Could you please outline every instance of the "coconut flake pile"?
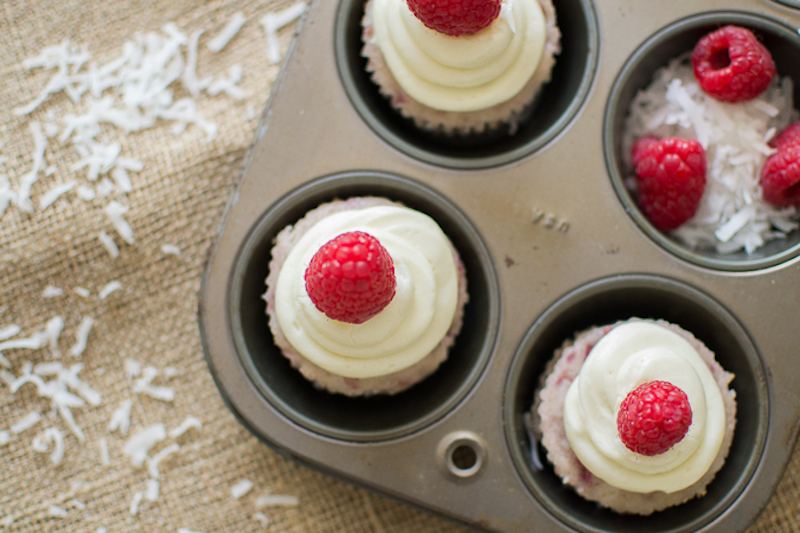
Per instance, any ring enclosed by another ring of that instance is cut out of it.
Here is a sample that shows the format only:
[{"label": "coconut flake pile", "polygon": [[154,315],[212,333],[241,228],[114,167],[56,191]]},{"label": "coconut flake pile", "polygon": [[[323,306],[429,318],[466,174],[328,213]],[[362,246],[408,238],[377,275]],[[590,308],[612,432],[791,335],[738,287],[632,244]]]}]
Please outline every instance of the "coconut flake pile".
[{"label": "coconut flake pile", "polygon": [[[706,188],[696,215],[671,234],[692,248],[712,248],[723,254],[745,250],[749,255],[771,240],[782,238],[799,227],[797,208],[779,209],[762,200],[760,173],[766,158],[776,151],[767,144],[776,134],[798,118],[798,112],[794,109],[792,80],[787,77],[777,79],[757,99],[733,104],[718,101],[706,95],[696,81],[687,53],[677,58],[655,73],[653,82],[635,96],[623,133],[622,146],[627,168],[632,169],[631,148],[636,139],[649,135],[661,138],[672,136],[698,140],[705,150],[708,164]],[[635,192],[635,179],[629,170],[628,187]]]},{"label": "coconut flake pile", "polygon": [[[94,229],[98,244],[114,259],[121,254],[122,243],[133,246],[136,221],[125,195],[135,189],[136,175],[145,168],[145,162],[125,154],[125,143],[105,140],[147,129],[165,121],[176,136],[191,128],[198,128],[210,143],[217,133],[217,125],[205,119],[198,107],[198,97],[223,94],[234,100],[244,99],[241,65],[230,65],[222,75],[203,75],[203,66],[197,64],[203,29],[185,33],[169,22],[158,32],[139,33],[123,43],[116,56],[104,63],[96,62],[86,47],[66,40],[23,61],[24,69],[48,71],[50,78],[41,91],[13,113],[26,119],[35,112],[35,120],[28,120],[25,132],[33,141],[27,166],[14,181],[0,173],[0,222],[10,207],[28,213],[40,212],[74,198],[95,204],[107,229]],[[181,444],[169,440],[189,441],[204,424],[192,415],[170,431],[160,422],[128,432],[138,424],[132,415],[133,399],[144,396],[170,403],[176,398],[172,388],[152,382],[171,379],[180,372],[170,366],[161,371],[128,358],[121,363],[122,373],[131,381],[130,393],[111,414],[105,429],[112,439],[97,434],[95,426],[84,429],[76,422],[73,411],[101,405],[102,396],[79,376],[85,363],[67,364],[59,347],[64,330],[75,339],[68,352],[70,358],[85,358],[92,355],[94,317],[83,316],[75,329],[57,315],[27,337],[21,337],[23,328],[15,324],[0,325],[0,382],[13,396],[24,388],[24,397],[50,405],[50,411],[26,401],[0,429],[0,447],[13,446],[22,441],[54,467],[66,462],[71,448],[92,445],[101,467],[116,466],[113,461],[120,456],[147,474],[145,486],[124,503],[131,515],[138,515],[142,506],[160,499],[160,482],[173,459],[180,456]],[[302,0],[287,9],[261,19],[267,36],[269,62],[281,61],[275,32],[300,17],[306,6]],[[226,26],[204,44],[213,53],[221,52],[247,22],[242,13],[235,13]],[[68,515],[72,508],[85,509],[86,505],[73,500],[45,507],[50,518],[59,519]],[[123,287],[114,279],[96,292],[101,301]],[[41,294],[42,298],[70,297],[66,290],[48,284]],[[233,498],[243,498],[253,487],[247,479],[231,489]],[[7,509],[0,511],[0,529],[11,527],[16,517]],[[55,102],[69,104],[71,112],[58,114],[52,109],[42,109]],[[162,254],[179,255],[182,250],[174,244],[161,245]],[[70,291],[85,299],[93,294],[84,287],[73,287]],[[20,353],[31,353],[40,359],[20,360]],[[255,118],[255,111],[248,104],[247,115]],[[10,159],[0,154],[0,166]],[[95,533],[106,533],[106,527],[99,526]],[[73,151],[72,163],[65,152]],[[190,95],[178,98],[180,90]]]}]

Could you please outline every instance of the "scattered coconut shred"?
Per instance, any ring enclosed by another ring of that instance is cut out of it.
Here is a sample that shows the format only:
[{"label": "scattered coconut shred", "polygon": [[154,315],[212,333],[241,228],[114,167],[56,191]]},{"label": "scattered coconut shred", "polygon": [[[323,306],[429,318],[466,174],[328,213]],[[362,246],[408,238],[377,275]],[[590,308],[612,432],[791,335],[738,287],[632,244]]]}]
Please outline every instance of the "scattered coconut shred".
[{"label": "scattered coconut shred", "polygon": [[[733,104],[718,101],[706,95],[697,83],[687,53],[657,71],[651,84],[635,96],[626,123],[622,141],[627,168],[632,169],[631,148],[636,139],[649,135],[661,138],[672,136],[698,140],[705,150],[707,159],[707,185],[696,216],[671,233],[692,248],[713,248],[722,254],[745,250],[749,255],[769,241],[782,238],[799,227],[797,208],[778,209],[761,198],[760,173],[766,158],[776,151],[767,144],[774,136],[798,118],[798,111],[794,109],[792,80],[787,77],[776,79],[757,99]],[[629,188],[635,192],[635,177],[626,181]]]},{"label": "scattered coconut shred", "polygon": [[[241,65],[229,65],[226,75],[198,77],[198,50],[204,30],[193,31],[189,37],[174,24],[166,23],[159,32],[142,33],[123,43],[118,55],[105,63],[96,63],[85,46],[78,46],[67,40],[23,61],[23,68],[53,71],[50,79],[38,95],[13,113],[26,117],[62,94],[74,105],[74,112],[59,117],[49,109],[42,119],[28,121],[28,132],[33,139],[30,168],[20,177],[15,187],[6,175],[0,175],[0,221],[10,206],[28,213],[41,212],[56,204],[69,207],[70,197],[92,203],[104,212],[109,229],[98,233],[97,241],[114,260],[123,252],[119,244],[136,245],[125,196],[135,188],[135,174],[144,171],[144,161],[123,155],[123,143],[101,141],[106,131],[115,129],[126,134],[151,128],[159,121],[171,122],[171,133],[181,135],[190,125],[200,129],[211,143],[217,132],[217,125],[203,118],[195,99],[203,94],[224,95],[235,100],[243,99]],[[101,395],[77,375],[85,368],[82,362],[65,367],[59,347],[61,334],[67,328],[61,316],[53,316],[41,330],[20,338],[23,328],[15,324],[0,327],[0,380],[13,395],[26,384],[34,385],[37,397],[49,401],[52,410],[48,417],[33,409],[0,432],[0,447],[19,439],[27,439],[34,454],[46,454],[53,467],[62,464],[73,442],[56,424],[60,419],[78,442],[85,446],[87,437],[73,416],[73,410],[102,404]],[[182,445],[167,440],[183,439],[188,430],[201,431],[203,423],[191,415],[168,433],[163,423],[152,424],[127,437],[132,421],[133,399],[123,399],[110,416],[106,431],[127,438],[121,446],[122,456],[147,475],[143,490],[136,490],[126,505],[130,515],[138,515],[143,505],[159,500],[161,469],[171,455],[179,453]],[[122,365],[132,395],[144,395],[169,403],[175,399],[172,388],[151,383],[157,378],[172,379],[179,371],[168,366],[161,374],[157,369],[127,358]],[[301,17],[307,4],[303,1],[260,19],[266,33],[268,62],[277,63],[281,60],[276,31]],[[238,11],[206,46],[213,54],[222,51],[248,21]],[[74,331],[74,343],[67,353],[75,359],[85,356],[95,318],[84,316]],[[66,158],[56,151],[65,147],[73,149],[77,160],[67,166],[71,180],[58,180],[62,167],[46,163],[49,152],[61,162]],[[113,466],[109,438],[91,435],[101,467]],[[23,362],[15,374],[15,360],[2,353],[18,355],[21,350],[46,352],[47,362]],[[268,496],[257,499],[256,507],[297,504],[294,496]],[[232,498],[241,498],[253,488],[253,483],[245,479],[231,489]],[[115,279],[97,291],[101,301],[123,285]],[[46,509],[49,516],[58,520],[70,514],[64,507],[53,504]],[[41,294],[44,299],[64,296],[64,290],[49,284]],[[36,200],[30,197],[41,177],[55,182],[40,184],[45,190]],[[14,515],[0,511],[0,527],[12,527]],[[178,255],[182,252],[174,243],[161,245],[162,254]],[[179,83],[192,96],[176,99],[174,91]],[[83,299],[92,296],[88,289],[76,286],[71,290]],[[82,511],[87,506],[73,499],[65,505]],[[269,519],[259,511],[253,516],[266,525]],[[99,526],[95,533],[106,533],[106,527]],[[196,533],[180,527],[179,533]],[[256,114],[248,105],[248,117]],[[0,165],[9,159],[0,155]],[[61,146],[48,140],[56,137]],[[33,429],[46,424],[38,433]]]}]

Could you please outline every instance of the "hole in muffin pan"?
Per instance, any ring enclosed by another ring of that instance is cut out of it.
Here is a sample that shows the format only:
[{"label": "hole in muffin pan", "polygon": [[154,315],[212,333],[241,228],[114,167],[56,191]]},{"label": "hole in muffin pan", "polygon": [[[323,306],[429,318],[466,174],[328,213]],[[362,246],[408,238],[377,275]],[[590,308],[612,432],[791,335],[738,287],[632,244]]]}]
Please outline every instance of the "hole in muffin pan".
[{"label": "hole in muffin pan", "polygon": [[[526,334],[515,355],[507,378],[504,411],[507,443],[517,470],[534,497],[553,515],[567,525],[581,532],[611,532],[686,533],[701,529],[730,507],[748,483],[760,462],[766,438],[769,414],[768,392],[762,359],[750,336],[734,316],[718,302],[697,289],[678,281],[651,275],[620,275],[590,282],[563,296],[539,317]],[[692,333],[712,351],[724,369],[735,374],[731,387],[736,391],[737,419],[733,442],[726,462],[709,486],[706,495],[645,517],[619,514],[585,500],[561,481],[546,458],[546,451],[530,437],[523,418],[530,409],[547,364],[564,341],[587,328],[609,324],[633,317],[667,320]]]},{"label": "hole in muffin pan", "polygon": [[468,431],[459,431],[449,434],[442,439],[437,449],[437,460],[439,464],[448,474],[461,481],[466,481],[477,475],[485,463],[487,454],[485,442],[477,435]]},{"label": "hole in muffin pan", "polygon": [[604,144],[606,162],[613,186],[625,210],[644,233],[658,245],[681,259],[706,268],[727,271],[752,271],[778,265],[800,254],[800,230],[793,231],[786,238],[771,241],[751,254],[744,251],[721,255],[712,249],[693,249],[676,239],[656,229],[640,210],[634,198],[624,184],[627,176],[621,145],[623,126],[631,103],[638,90],[645,88],[652,80],[654,72],[674,58],[693,49],[698,40],[708,33],[728,24],[743,26],[751,30],[770,51],[775,62],[779,76],[790,76],[794,82],[794,94],[795,108],[800,104],[800,35],[793,29],[779,22],[757,15],[738,12],[713,12],[693,16],[673,23],[659,31],[641,45],[624,65],[611,90],[605,116],[604,131]]},{"label": "hole in muffin pan", "polygon": [[[374,441],[395,438],[418,430],[438,420],[457,405],[477,382],[487,363],[496,341],[499,321],[499,292],[495,269],[487,248],[474,226],[456,206],[437,192],[415,181],[394,175],[368,172],[350,172],[319,178],[306,183],[289,192],[270,206],[250,231],[239,252],[229,286],[229,299],[231,327],[238,355],[254,385],[268,402],[296,424],[321,435],[349,441]],[[268,324],[263,298],[274,238],[284,227],[297,221],[310,210],[325,202],[355,196],[379,196],[400,202],[432,217],[440,226],[459,252],[466,269],[470,299],[465,308],[463,327],[449,353],[449,357],[434,374],[407,390],[394,396],[382,395],[352,398],[318,389],[293,368],[275,345]]]},{"label": "hole in muffin pan", "polygon": [[402,117],[379,92],[366,70],[366,59],[362,57],[361,20],[363,16],[365,0],[341,0],[338,10],[335,31],[335,54],[340,77],[348,97],[358,113],[371,129],[385,141],[400,151],[416,159],[439,166],[464,170],[489,168],[513,162],[541,149],[562,132],[577,114],[589,91],[596,69],[598,45],[597,21],[592,4],[589,0],[553,0],[561,33],[562,52],[556,58],[551,81],[543,87],[533,104],[531,117],[519,125],[515,134],[509,135],[508,128],[500,128],[490,133],[450,136],[417,128],[412,120]]}]

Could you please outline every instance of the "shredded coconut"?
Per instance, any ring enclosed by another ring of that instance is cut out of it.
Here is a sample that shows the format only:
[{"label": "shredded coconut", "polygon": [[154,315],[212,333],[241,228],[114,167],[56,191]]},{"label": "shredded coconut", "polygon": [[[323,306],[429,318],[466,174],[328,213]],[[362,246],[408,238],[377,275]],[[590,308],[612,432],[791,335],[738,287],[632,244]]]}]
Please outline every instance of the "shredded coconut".
[{"label": "shredded coconut", "polygon": [[89,290],[82,287],[76,287],[72,290],[78,295],[85,298],[88,298],[91,294]]},{"label": "shredded coconut", "polygon": [[51,285],[47,285],[42,294],[42,298],[51,298],[60,296],[63,294],[63,290],[59,288],[55,287]]},{"label": "shredded coconut", "polygon": [[120,252],[113,238],[103,231],[98,236],[98,238],[109,254],[112,258],[116,258],[119,256]]},{"label": "shredded coconut", "polygon": [[167,387],[151,385],[152,380],[158,375],[158,371],[155,367],[149,366],[142,371],[142,377],[135,382],[133,386],[133,391],[138,394],[144,394],[156,399],[169,402],[174,401],[174,394],[173,390]]},{"label": "shredded coconut", "polygon": [[245,479],[234,485],[231,489],[231,497],[234,499],[239,499],[245,495],[252,490],[253,486],[252,481]]},{"label": "shredded coconut", "polygon": [[246,19],[242,12],[235,12],[228,21],[224,28],[212,39],[206,44],[207,48],[214,53],[220,52],[231,40],[239,31],[244,24]]},{"label": "shredded coconut", "polygon": [[194,97],[198,97],[201,90],[205,89],[210,84],[211,80],[210,76],[202,79],[198,79],[196,74],[198,45],[199,39],[204,32],[203,30],[196,30],[190,37],[188,43],[188,50],[186,66],[183,71],[181,79],[182,83],[188,92]]},{"label": "shredded coconut", "polygon": [[262,526],[266,528],[269,524],[269,520],[267,516],[262,512],[257,512],[253,514],[253,519],[256,520],[261,523]]},{"label": "shredded coconut", "polygon": [[169,436],[174,439],[178,438],[191,428],[200,429],[202,428],[202,424],[200,420],[192,416],[188,416],[180,425],[169,432]]},{"label": "shredded coconut", "polygon": [[47,141],[42,131],[40,123],[32,120],[29,124],[29,128],[34,140],[35,147],[33,153],[33,167],[30,172],[22,176],[20,184],[15,200],[19,209],[28,212],[32,212],[33,208],[29,199],[32,186],[38,179],[38,175],[44,164],[44,155],[47,144]]},{"label": "shredded coconut", "polygon": [[105,466],[110,465],[110,460],[107,440],[104,436],[98,439],[98,444],[100,452],[101,464]]},{"label": "shredded coconut", "polygon": [[6,431],[0,431],[0,446],[7,445],[10,441],[10,434]]},{"label": "shredded coconut", "polygon": [[21,328],[15,324],[10,325],[0,329],[0,341],[5,340],[14,336],[21,332]]},{"label": "shredded coconut", "polygon": [[244,92],[238,85],[242,77],[242,67],[237,64],[229,66],[227,78],[219,78],[209,85],[207,92],[211,95],[217,95],[223,92],[233,99],[240,100],[244,98]]},{"label": "shredded coconut", "polygon": [[129,508],[129,512],[132,516],[136,516],[139,510],[139,506],[144,496],[143,492],[140,491],[135,493],[133,497]]},{"label": "shredded coconut", "polygon": [[86,348],[89,334],[94,323],[93,317],[83,317],[78,327],[76,334],[76,339],[75,343],[70,349],[69,354],[74,357],[78,357],[82,355]]},{"label": "shredded coconut", "polygon": [[52,517],[63,517],[67,516],[68,512],[64,509],[56,505],[50,505],[48,509],[48,515]]},{"label": "shredded coconut", "polygon": [[152,457],[146,457],[148,473],[152,479],[156,479],[160,477],[159,466],[160,462],[170,455],[180,450],[180,446],[176,443],[174,443],[161,450]]},{"label": "shredded coconut", "polygon": [[166,438],[166,432],[163,424],[159,423],[147,427],[131,437],[125,444],[123,448],[123,453],[128,456],[133,466],[138,467],[142,466],[147,458],[147,454],[152,447]]},{"label": "shredded coconut", "polygon": [[169,255],[178,255],[181,253],[181,249],[178,247],[174,245],[169,244],[165,244],[160,247],[162,248],[161,249],[162,253]]},{"label": "shredded coconut", "polygon": [[141,363],[135,360],[126,357],[124,364],[126,376],[129,380],[142,374],[142,370]]},{"label": "shredded coconut", "polygon": [[298,497],[291,495],[276,495],[269,494],[260,496],[256,499],[255,506],[258,508],[279,506],[290,507],[298,506],[299,502]]},{"label": "shredded coconut", "polygon": [[160,484],[158,480],[154,479],[148,479],[146,483],[145,498],[149,501],[153,502],[158,500],[160,489]]},{"label": "shredded coconut", "polygon": [[63,433],[55,427],[48,427],[33,439],[31,446],[34,451],[41,453],[46,453],[50,448],[49,443],[53,445],[53,451],[50,456],[50,460],[53,465],[60,464],[64,456],[65,447]]},{"label": "shredded coconut", "polygon": [[72,181],[70,182],[55,186],[40,197],[40,210],[44,210],[55,202],[61,196],[75,187],[77,182]]},{"label": "shredded coconut", "polygon": [[106,298],[112,293],[122,287],[122,284],[118,281],[112,281],[105,285],[98,294],[98,295],[101,300]]},{"label": "shredded coconut", "polygon": [[123,239],[129,244],[134,244],[135,240],[134,239],[133,232],[130,226],[123,216],[130,208],[112,200],[105,208],[105,212],[116,230]]},{"label": "shredded coconut", "polygon": [[132,405],[132,401],[129,399],[125,399],[121,404],[113,413],[108,426],[108,431],[113,432],[119,430],[120,434],[126,436],[130,425],[130,414]]},{"label": "shredded coconut", "polygon": [[276,64],[280,62],[281,58],[281,53],[277,35],[278,30],[289,24],[301,16],[305,10],[307,4],[303,1],[299,1],[289,7],[277,12],[265,14],[260,20],[265,32],[267,43],[268,59],[271,64]]},{"label": "shredded coconut", "polygon": [[24,417],[10,427],[13,434],[19,434],[29,429],[41,420],[41,414],[37,411],[32,411]]},{"label": "shredded coconut", "polygon": [[57,315],[48,321],[45,327],[45,336],[50,348],[51,354],[53,357],[57,357],[61,356],[58,346],[60,335],[64,327],[64,322],[61,316]]},{"label": "shredded coconut", "polygon": [[81,185],[76,190],[78,197],[85,201],[89,201],[93,200],[96,196],[95,190],[87,186]]}]

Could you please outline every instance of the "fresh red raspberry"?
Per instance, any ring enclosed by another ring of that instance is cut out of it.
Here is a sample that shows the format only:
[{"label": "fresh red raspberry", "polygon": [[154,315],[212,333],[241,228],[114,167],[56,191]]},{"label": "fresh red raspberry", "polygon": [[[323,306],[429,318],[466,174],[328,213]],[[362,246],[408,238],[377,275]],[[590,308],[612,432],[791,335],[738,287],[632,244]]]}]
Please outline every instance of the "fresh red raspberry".
[{"label": "fresh red raspberry", "polygon": [[356,231],[342,234],[323,245],[313,257],[305,273],[306,291],[317,308],[329,318],[344,322],[359,324],[364,322],[384,309],[394,297],[396,285],[393,261],[387,250],[381,245],[379,241],[367,233]]},{"label": "fresh red raspberry", "polygon": [[692,412],[687,396],[684,391],[669,382],[656,380],[644,383],[629,393],[621,403],[617,416],[617,428],[623,444],[632,451],[647,456],[657,455],[665,452],[684,438],[692,422]]},{"label": "fresh red raspberry", "polygon": [[407,0],[409,8],[414,14],[426,27],[451,36],[468,35],[474,34],[486,27],[499,15],[501,7],[501,0]]},{"label": "fresh red raspberry", "polygon": [[691,58],[695,76],[702,89],[713,98],[728,102],[737,102],[753,99],[764,91],[776,74],[776,67],[770,53],[757,39],[751,31],[741,27],[729,25],[706,35],[695,46]]},{"label": "fresh red raspberry", "polygon": [[770,146],[777,149],[776,153],[772,154],[766,161],[762,169],[761,177],[762,195],[765,201],[779,207],[800,206],[800,121],[791,124],[770,142]]},{"label": "fresh red raspberry", "polygon": [[706,159],[704,150],[698,141],[671,137],[660,140],[653,137],[645,137],[636,141],[632,149],[632,159],[638,183],[638,199],[641,209],[654,226],[661,231],[671,231],[693,217],[699,206],[706,182]]},{"label": "fresh red raspberry", "polygon": [[771,147],[780,149],[783,145],[790,144],[796,144],[800,143],[800,120],[791,124],[785,129],[778,133],[769,143]]}]

